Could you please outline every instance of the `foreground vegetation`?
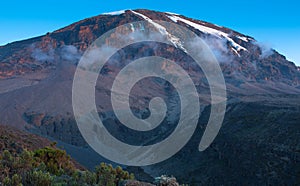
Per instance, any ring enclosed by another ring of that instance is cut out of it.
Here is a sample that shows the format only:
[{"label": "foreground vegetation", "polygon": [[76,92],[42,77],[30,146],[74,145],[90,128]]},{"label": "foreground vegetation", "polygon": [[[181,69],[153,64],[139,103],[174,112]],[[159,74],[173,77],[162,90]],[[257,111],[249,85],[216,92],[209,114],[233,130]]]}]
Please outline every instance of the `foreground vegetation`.
[{"label": "foreground vegetation", "polygon": [[24,149],[22,152],[18,153],[12,152],[5,150],[0,154],[0,185],[11,186],[25,185],[36,186],[44,185],[43,186],[57,185],[61,186],[66,185],[98,185],[102,186],[104,185],[111,186],[118,185],[121,181],[134,179],[134,176],[125,171],[119,166],[114,168],[110,165],[103,163],[96,167],[94,171],[81,170],[76,167],[64,150],[60,150],[53,145],[51,146],[47,146],[33,151]]},{"label": "foreground vegetation", "polygon": [[10,126],[6,126],[0,125],[0,186],[28,186],[26,185],[35,186],[65,186],[74,185],[87,186],[91,185],[95,186],[99,185],[104,186],[152,186],[156,185],[161,186],[179,186],[179,185],[174,177],[163,176],[155,178],[154,184],[142,182],[134,179],[134,175],[124,170],[120,167],[113,167],[110,165],[103,163],[95,167],[95,168],[92,172],[87,170],[75,161],[63,150],[56,147],[56,143],[52,142],[45,138],[19,130]]}]

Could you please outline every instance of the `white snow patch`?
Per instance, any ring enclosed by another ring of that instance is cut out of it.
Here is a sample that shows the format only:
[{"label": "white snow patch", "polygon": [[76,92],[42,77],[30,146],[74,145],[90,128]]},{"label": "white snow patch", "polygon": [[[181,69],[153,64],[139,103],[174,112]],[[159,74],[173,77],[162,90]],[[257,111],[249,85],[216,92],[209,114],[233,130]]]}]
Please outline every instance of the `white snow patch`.
[{"label": "white snow patch", "polygon": [[132,32],[136,31],[135,30],[134,26],[131,22],[130,24]]},{"label": "white snow patch", "polygon": [[231,48],[234,52],[236,54],[240,57],[240,55],[236,49],[232,47]]},{"label": "white snow patch", "polygon": [[102,13],[102,15],[119,15],[125,13],[126,10],[121,10],[112,12]]},{"label": "white snow patch", "polygon": [[176,13],[171,12],[164,12],[171,15],[181,15]]},{"label": "white snow patch", "polygon": [[182,43],[181,42],[179,38],[175,37],[175,36],[170,34],[166,29],[166,28],[155,22],[148,17],[142,14],[131,10],[131,12],[132,12],[137,15],[141,17],[147,21],[155,27],[162,35],[166,36],[171,43],[176,47],[178,47],[182,49],[183,51],[187,53],[186,49],[184,48]]},{"label": "white snow patch", "polygon": [[204,33],[208,34],[213,35],[219,38],[226,38],[229,42],[233,48],[233,51],[237,52],[243,50],[247,51],[247,49],[236,43],[233,39],[229,37],[229,34],[223,32],[215,29],[198,24],[197,24],[193,22],[182,18],[174,15],[172,16],[168,16],[172,21],[176,22],[180,21],[195,28]]},{"label": "white snow patch", "polygon": [[243,36],[236,36],[237,38],[242,40],[246,42],[249,42],[248,38]]},{"label": "white snow patch", "polygon": [[170,20],[171,19],[173,22],[177,22],[179,19],[178,20],[176,15],[176,17],[174,16],[168,16]]}]

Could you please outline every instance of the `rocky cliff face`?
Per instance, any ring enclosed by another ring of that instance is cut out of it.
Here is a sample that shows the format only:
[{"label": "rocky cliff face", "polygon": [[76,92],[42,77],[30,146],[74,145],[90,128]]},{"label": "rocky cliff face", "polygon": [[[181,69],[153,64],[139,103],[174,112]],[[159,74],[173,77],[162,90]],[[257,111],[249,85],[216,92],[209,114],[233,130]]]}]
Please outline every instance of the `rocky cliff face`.
[{"label": "rocky cliff face", "polygon": [[[299,140],[300,128],[299,124],[300,100],[300,72],[298,67],[273,49],[266,48],[253,38],[229,29],[205,22],[188,18],[181,15],[145,10],[128,10],[118,15],[101,15],[83,20],[43,36],[16,42],[0,47],[0,87],[1,123],[14,125],[59,141],[79,162],[91,168],[101,160],[86,144],[78,129],[73,115],[71,98],[72,94],[72,82],[77,63],[84,52],[94,40],[106,32],[120,25],[137,21],[161,20],[171,22],[190,29],[203,39],[212,50],[220,64],[226,83],[228,98],[228,104],[224,122],[220,133],[211,147],[201,153],[196,150],[207,121],[210,106],[208,102],[209,92],[205,78],[200,69],[193,66],[190,58],[176,46],[158,45],[154,51],[148,44],[137,44],[119,54],[117,62],[113,60],[107,67],[106,72],[109,76],[102,75],[105,80],[97,82],[96,91],[97,105],[100,116],[111,133],[119,139],[134,144],[142,144],[153,143],[168,136],[176,124],[176,119],[165,121],[161,127],[151,133],[139,134],[123,126],[113,114],[110,102],[110,90],[113,79],[128,60],[132,60],[142,56],[157,55],[176,60],[193,79],[196,83],[197,89],[201,90],[200,101],[204,102],[202,111],[197,130],[187,146],[172,158],[157,165],[142,168],[150,175],[171,174],[179,178],[181,182],[198,184],[242,184],[244,179],[250,184],[295,184],[297,175],[299,176]],[[176,110],[178,96],[174,88],[166,82],[159,82],[154,79],[147,79],[143,82],[137,83],[132,92],[132,109],[141,117],[148,116],[147,104],[150,98],[157,96],[163,97],[169,104],[169,109]],[[144,25],[136,24],[131,29],[120,31],[126,33],[147,29]],[[91,159],[82,158],[79,151],[91,154]],[[149,85],[150,89],[145,91],[144,84]],[[157,25],[153,25],[151,29],[157,29]]]}]

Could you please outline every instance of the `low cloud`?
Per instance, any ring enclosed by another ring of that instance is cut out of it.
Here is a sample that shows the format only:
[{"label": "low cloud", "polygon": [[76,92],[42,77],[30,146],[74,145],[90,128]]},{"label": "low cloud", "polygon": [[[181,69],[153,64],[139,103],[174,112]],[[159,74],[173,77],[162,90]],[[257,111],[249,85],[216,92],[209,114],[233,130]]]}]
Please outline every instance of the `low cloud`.
[{"label": "low cloud", "polygon": [[[105,44],[100,47],[93,48],[88,51],[88,55],[82,56],[84,57],[81,66],[85,68],[93,66],[97,61],[109,59],[111,56],[109,55],[113,54],[113,58],[110,59],[111,60],[106,61],[106,64],[117,66],[117,67],[125,65],[131,61],[132,60],[127,60],[123,58],[121,60],[122,51],[122,47],[120,47],[124,45],[126,46],[129,42],[136,43],[136,41],[151,41],[162,40],[163,36],[161,34],[155,33],[147,33],[147,34],[141,31],[137,30],[127,34],[116,34],[114,38],[107,38],[108,43],[110,44]],[[155,51],[158,44],[154,43],[151,43],[151,47]],[[117,50],[121,54],[116,54]]]},{"label": "low cloud", "polygon": [[207,37],[203,38],[202,38],[210,48],[215,56],[219,63],[230,63],[233,59],[232,50],[231,52],[228,48],[227,39],[223,38]]},{"label": "low cloud", "polygon": [[73,62],[77,62],[81,58],[82,54],[75,46],[71,45],[65,45],[60,48],[60,55],[62,59],[68,61]]},{"label": "low cloud", "polygon": [[48,49],[44,50],[41,49],[34,46],[31,47],[33,48],[31,56],[37,61],[42,62],[54,62],[55,56],[55,51],[52,47],[48,47]]},{"label": "low cloud", "polygon": [[75,63],[79,61],[82,55],[82,52],[78,50],[75,46],[71,45],[65,45],[59,48],[55,49],[52,48],[52,46],[48,46],[46,49],[42,49],[36,46],[37,45],[32,45],[31,47],[32,51],[31,56],[37,61],[42,63],[45,62],[51,62],[51,63],[55,62],[56,57],[60,57],[62,60],[71,62]]},{"label": "low cloud", "polygon": [[260,57],[262,59],[267,58],[275,53],[274,52],[274,51],[269,44],[260,42],[256,42],[253,44],[257,44],[255,45],[259,46],[261,52]]},{"label": "low cloud", "polygon": [[219,38],[212,36],[207,36],[205,37],[201,37],[201,39],[197,37],[190,43],[192,46],[196,46],[196,48],[201,48],[202,42],[204,42],[209,48],[216,58],[219,63],[229,63],[233,60],[233,56],[234,57],[232,53],[229,49],[228,47],[227,40],[224,38]]},{"label": "low cloud", "polygon": [[102,46],[104,47],[98,48],[89,49],[88,53],[82,57],[81,62],[81,67],[86,68],[87,68],[92,71],[97,71],[100,69],[95,69],[93,68],[97,67],[99,66],[94,64],[96,64],[100,61],[102,61],[107,59],[112,56],[109,55],[113,53],[118,50],[117,49],[106,45]]}]

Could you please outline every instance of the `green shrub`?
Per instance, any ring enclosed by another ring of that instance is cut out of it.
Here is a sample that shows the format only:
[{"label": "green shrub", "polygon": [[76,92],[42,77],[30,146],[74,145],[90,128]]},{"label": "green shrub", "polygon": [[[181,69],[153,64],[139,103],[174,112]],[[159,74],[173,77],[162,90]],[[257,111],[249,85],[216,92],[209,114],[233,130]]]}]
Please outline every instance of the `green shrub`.
[{"label": "green shrub", "polygon": [[71,161],[70,160],[70,156],[66,154],[66,151],[53,148],[54,147],[47,147],[39,149],[35,151],[34,152],[34,157],[38,158],[41,161],[45,164],[48,171],[53,174],[58,176],[64,174],[64,173],[71,174],[74,172],[75,168],[75,167]]},{"label": "green shrub", "polygon": [[9,177],[5,177],[3,180],[3,185],[6,186],[10,186],[11,184],[11,179]]},{"label": "green shrub", "polygon": [[40,186],[50,186],[52,182],[53,178],[51,176],[49,172],[44,172],[40,170],[35,170],[27,173],[25,178],[23,182],[25,185]]},{"label": "green shrub", "polygon": [[134,176],[125,171],[120,167],[112,168],[114,166],[103,163],[96,167],[94,172],[78,170],[65,151],[56,148],[53,146],[39,149],[34,151],[24,150],[20,153],[16,153],[12,154],[10,151],[4,150],[0,155],[0,184],[7,186],[17,186],[21,185],[28,186],[48,186],[52,185],[59,186],[75,186],[80,185],[84,186],[95,185],[115,186],[124,180],[134,179]]},{"label": "green shrub", "polygon": [[95,185],[97,181],[97,177],[96,173],[88,171],[85,171],[83,174],[83,179],[86,184],[91,185]]},{"label": "green shrub", "polygon": [[21,184],[22,180],[21,176],[17,174],[14,174],[12,177],[11,181],[11,185],[16,186],[18,186],[23,185]]},{"label": "green shrub", "polygon": [[126,170],[125,172],[119,165],[118,167],[114,169],[109,163],[109,165],[105,163],[101,163],[99,167],[98,165],[96,168],[97,182],[99,185],[107,185],[111,186],[118,185],[121,181],[125,180],[134,179],[134,178],[133,174],[129,174]]}]

